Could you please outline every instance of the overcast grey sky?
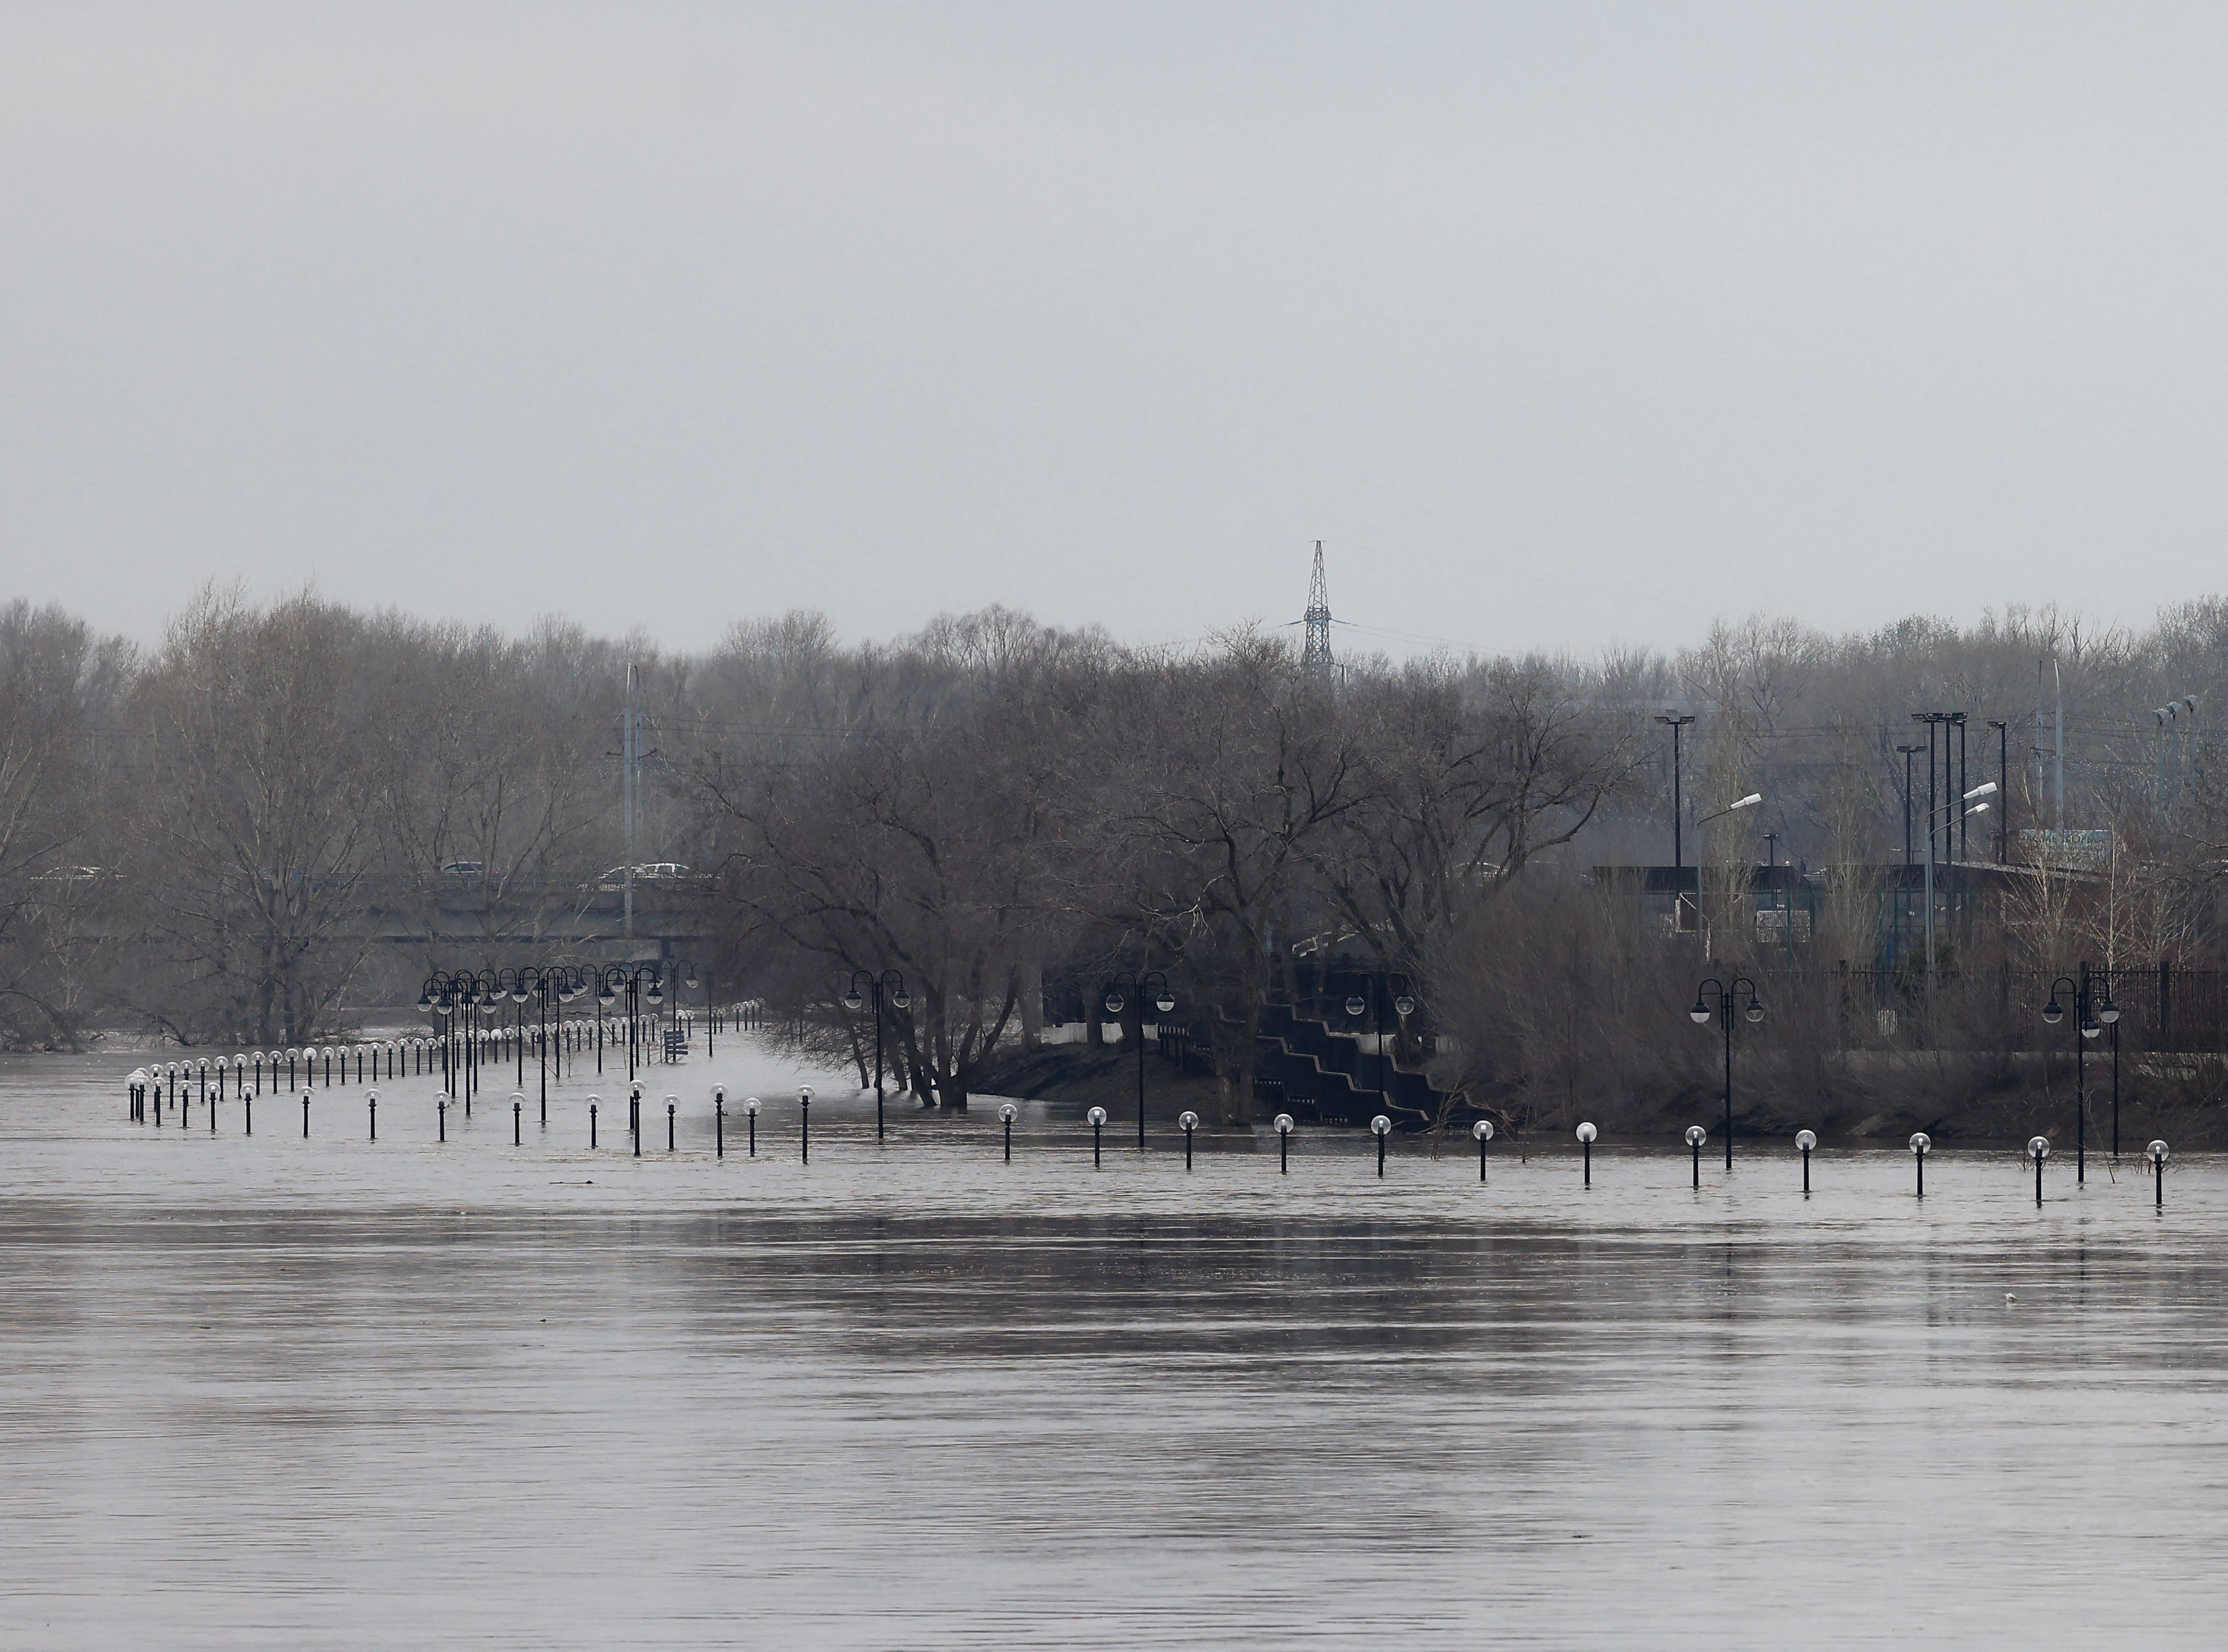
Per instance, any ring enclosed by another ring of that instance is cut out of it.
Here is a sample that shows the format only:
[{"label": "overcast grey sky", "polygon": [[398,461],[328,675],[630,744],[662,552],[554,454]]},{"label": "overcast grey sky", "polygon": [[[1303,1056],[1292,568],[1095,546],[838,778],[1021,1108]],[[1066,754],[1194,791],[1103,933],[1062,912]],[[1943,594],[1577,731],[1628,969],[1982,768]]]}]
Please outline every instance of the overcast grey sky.
[{"label": "overcast grey sky", "polygon": [[0,11],[0,594],[55,599],[143,637],[209,577],[522,626],[547,611],[699,647],[735,618],[813,605],[858,636],[996,600],[1144,640],[1299,613],[1311,541],[1325,539],[1341,618],[1488,648],[1686,642],[1717,617],[1765,608],[1837,629],[2026,600],[2141,622],[2160,604],[2221,588],[2228,430],[2228,6],[2102,5],[1033,4],[104,6],[80,1]]}]

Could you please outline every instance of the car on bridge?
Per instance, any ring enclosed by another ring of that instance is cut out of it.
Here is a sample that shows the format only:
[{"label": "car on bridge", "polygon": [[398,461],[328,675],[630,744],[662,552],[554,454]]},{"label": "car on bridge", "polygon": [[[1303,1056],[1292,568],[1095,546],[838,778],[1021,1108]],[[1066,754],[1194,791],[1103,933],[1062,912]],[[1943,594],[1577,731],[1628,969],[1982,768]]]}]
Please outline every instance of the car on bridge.
[{"label": "car on bridge", "polygon": [[[637,863],[633,868],[634,882],[677,882],[691,877],[690,868],[678,863],[662,862],[658,863]],[[628,869],[624,863],[605,871],[591,882],[599,892],[616,892],[624,888]]]}]

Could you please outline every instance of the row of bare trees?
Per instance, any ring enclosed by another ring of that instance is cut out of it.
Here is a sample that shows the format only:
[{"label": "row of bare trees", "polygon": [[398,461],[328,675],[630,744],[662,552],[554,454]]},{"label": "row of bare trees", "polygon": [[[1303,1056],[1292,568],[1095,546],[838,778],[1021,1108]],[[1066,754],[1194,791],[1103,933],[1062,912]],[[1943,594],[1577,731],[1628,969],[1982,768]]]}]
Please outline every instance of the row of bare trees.
[{"label": "row of bare trees", "polygon": [[[640,668],[647,805],[637,857],[692,866],[720,992],[764,998],[773,1021],[834,1052],[860,1050],[861,1026],[837,1002],[854,970],[902,970],[912,1002],[892,1022],[893,1056],[921,1092],[958,1106],[1040,1023],[1046,980],[1098,983],[1119,970],[1164,971],[1210,1054],[1226,1117],[1249,1113],[1259,1017],[1303,959],[1335,957],[1415,983],[1454,1087],[1537,1109],[1561,1096],[1701,1081],[1661,1024],[1668,981],[1690,961],[1587,866],[1668,860],[1668,704],[1692,711],[1689,814],[1752,789],[1767,802],[1703,835],[1704,889],[1735,890],[1770,833],[1772,859],[1847,868],[1897,859],[1910,713],[1962,708],[1973,731],[2003,721],[2008,798],[2020,823],[2103,829],[2112,849],[2102,902],[2038,893],[2005,923],[2022,961],[2202,956],[2228,829],[2228,775],[2200,733],[2165,746],[2148,706],[2178,695],[2228,708],[2228,606],[2193,604],[2143,634],[2088,633],[2052,614],[2012,613],[1965,631],[1917,620],[1872,637],[1830,638],[1784,621],[1732,624],[1678,656],[1350,662],[1335,676],[1309,675],[1280,636],[1240,631],[1194,648],[1138,650],[1000,610],[944,618],[894,644],[845,644],[810,614],[740,624],[708,655],[681,657],[547,624],[518,637],[299,598],[263,607],[212,592],[144,650],[18,604],[0,622],[0,1019],[16,1041],[67,1040],[98,1025],[148,1025],[186,1040],[301,1041],[406,996],[423,970],[504,960],[521,940],[580,935],[583,895],[623,854],[617,756],[627,666]],[[1875,963],[1879,903],[1860,877],[1830,882],[1808,962]],[[2058,697],[2066,707],[2066,807],[2056,812]],[[1712,938],[1738,965],[1755,940],[1732,923]],[[2037,680],[2049,682],[2052,727],[2035,725]]]},{"label": "row of bare trees", "polygon": [[900,1027],[906,1069],[946,1105],[963,1105],[989,1063],[1030,1031],[1047,970],[1095,980],[1120,968],[1162,970],[1209,1041],[1226,1117],[1248,1113],[1259,1015],[1297,948],[1346,947],[1385,965],[1417,970],[1447,925],[1582,830],[1627,782],[1637,759],[1626,719],[1600,704],[1589,676],[1541,660],[1371,670],[1341,682],[1307,675],[1284,644],[1247,633],[1192,651],[1136,650],[996,610],[938,624],[897,649],[844,650],[804,621],[739,630],[713,670],[733,697],[736,733],[691,763],[701,845],[740,970],[768,952],[803,964],[791,990],[823,1002],[854,970],[900,970],[914,1000]]}]

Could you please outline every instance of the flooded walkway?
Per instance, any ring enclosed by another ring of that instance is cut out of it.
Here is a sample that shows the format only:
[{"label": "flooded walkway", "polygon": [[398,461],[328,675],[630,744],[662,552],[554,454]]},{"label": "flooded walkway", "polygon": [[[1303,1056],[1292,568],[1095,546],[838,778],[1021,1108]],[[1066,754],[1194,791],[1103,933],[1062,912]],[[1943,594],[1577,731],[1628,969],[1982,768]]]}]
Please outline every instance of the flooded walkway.
[{"label": "flooded walkway", "polygon": [[[1528,1163],[1397,1150],[1381,1183],[1366,1137],[1303,1138],[1284,1177],[1271,1144],[1203,1138],[1188,1177],[1179,1138],[1140,1158],[1028,1108],[1007,1165],[991,1108],[951,1121],[892,1105],[890,1139],[874,1142],[869,1100],[817,1099],[811,1163],[798,1162],[792,1071],[739,1050],[718,1066],[652,1069],[643,1158],[624,1150],[624,1083],[605,1080],[602,1149],[586,1149],[586,1081],[568,1081],[515,1149],[504,1085],[437,1144],[430,1081],[381,1084],[380,1142],[368,1142],[362,1090],[318,1090],[306,1142],[296,1105],[266,1098],[247,1137],[228,1098],[215,1131],[127,1124],[118,1058],[0,1063],[1,1642],[37,1648],[1525,1646],[2216,1645],[2228,1354],[2228,1166],[2176,1160],[2160,1213],[2137,1160],[2075,1194],[2070,1162],[2051,1161],[2045,1206],[2013,1156],[1937,1152],[1917,1201],[1907,1154],[1820,1152],[1807,1202],[1791,1149],[1757,1148],[1693,1191],[1686,1154],[1597,1149],[1591,1191],[1560,1145]],[[754,1161],[741,1152],[740,1096],[773,1091]],[[729,1084],[728,1157],[712,1157],[711,1080]],[[663,1151],[667,1092],[682,1097],[676,1153]]]}]

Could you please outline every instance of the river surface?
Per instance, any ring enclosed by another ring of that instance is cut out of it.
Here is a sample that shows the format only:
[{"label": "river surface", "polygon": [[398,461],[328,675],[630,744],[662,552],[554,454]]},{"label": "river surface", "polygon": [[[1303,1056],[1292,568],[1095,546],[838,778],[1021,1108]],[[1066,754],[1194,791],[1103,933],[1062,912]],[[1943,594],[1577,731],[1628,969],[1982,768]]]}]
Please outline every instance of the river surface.
[{"label": "river surface", "polygon": [[[1282,1176],[1273,1139],[1203,1137],[1190,1175],[1177,1137],[1141,1158],[1115,1127],[1094,1171],[1088,1130],[1028,1105],[1006,1163],[992,1105],[951,1120],[893,1104],[879,1146],[871,1109],[823,1075],[809,1165],[800,1161],[793,1069],[733,1044],[714,1062],[652,1069],[643,1157],[626,1150],[624,1085],[607,1078],[592,1155],[579,1079],[513,1146],[506,1084],[438,1142],[431,1081],[383,1083],[375,1144],[361,1088],[317,1090],[306,1141],[298,1102],[265,1097],[246,1136],[235,1098],[183,1128],[127,1123],[117,1056],[0,1061],[0,1645],[42,1648],[785,1648],[2219,1646],[2228,1593],[2228,1164],[2177,1157],[2156,1210],[2147,1166],[2052,1159],[2039,1210],[2028,1169],[2009,1153],[1937,1152],[1918,1201],[1907,1153],[1821,1150],[1807,1201],[1789,1148],[1760,1143],[1692,1190],[1687,1155],[1597,1146],[1591,1190],[1565,1145],[1439,1158],[1398,1143],[1381,1182],[1366,1137],[1303,1134]],[[778,1091],[747,1157],[737,1097]],[[708,1085],[729,1085],[728,1156],[714,1159]],[[665,1152],[666,1093],[679,1095],[675,1153]]]}]

